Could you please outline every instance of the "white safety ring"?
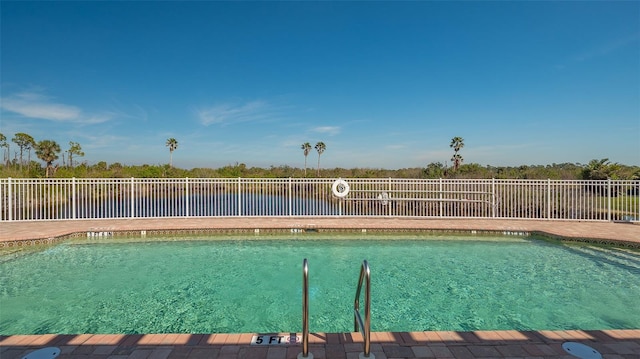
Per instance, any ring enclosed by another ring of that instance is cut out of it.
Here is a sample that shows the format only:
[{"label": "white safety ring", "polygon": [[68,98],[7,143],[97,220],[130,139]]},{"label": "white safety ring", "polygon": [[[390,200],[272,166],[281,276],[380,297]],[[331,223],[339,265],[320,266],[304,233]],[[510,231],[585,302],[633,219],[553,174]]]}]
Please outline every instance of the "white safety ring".
[{"label": "white safety ring", "polygon": [[386,192],[381,192],[377,197],[377,198],[383,206],[384,206],[388,205],[390,197],[388,193]]},{"label": "white safety ring", "polygon": [[341,179],[339,179],[334,182],[332,186],[332,190],[333,194],[337,197],[342,198],[347,196],[350,190],[349,184],[345,181]]}]

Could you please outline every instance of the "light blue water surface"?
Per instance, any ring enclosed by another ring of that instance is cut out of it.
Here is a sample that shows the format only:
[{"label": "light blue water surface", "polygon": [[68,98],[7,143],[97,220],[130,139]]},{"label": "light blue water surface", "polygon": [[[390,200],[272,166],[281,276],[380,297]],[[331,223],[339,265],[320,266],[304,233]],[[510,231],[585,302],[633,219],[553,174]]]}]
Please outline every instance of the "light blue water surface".
[{"label": "light blue water surface", "polygon": [[5,258],[0,264],[0,334],[85,333],[176,333],[301,332],[302,260],[308,258],[310,285],[310,331],[315,332],[348,332],[353,330],[353,303],[361,262],[366,258],[371,266],[372,326],[373,331],[472,330],[515,330],[617,329],[640,328],[640,253],[626,249],[551,242],[530,237],[446,237],[370,236],[324,240],[322,234],[283,239],[234,238],[229,240],[157,239],[133,243],[111,238],[97,243],[69,242]]}]

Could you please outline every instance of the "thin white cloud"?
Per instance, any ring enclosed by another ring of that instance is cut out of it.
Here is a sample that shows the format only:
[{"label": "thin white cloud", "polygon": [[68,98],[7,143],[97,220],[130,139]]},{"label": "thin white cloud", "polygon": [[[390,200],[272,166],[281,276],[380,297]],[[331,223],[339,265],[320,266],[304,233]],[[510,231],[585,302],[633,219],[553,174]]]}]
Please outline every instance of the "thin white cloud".
[{"label": "thin white cloud", "polygon": [[111,118],[121,118],[143,122],[148,122],[149,118],[149,112],[144,108],[138,104],[126,105],[115,99],[112,100],[113,104],[109,107],[112,108],[107,112]]},{"label": "thin white cloud", "polygon": [[609,42],[588,50],[581,54],[576,57],[576,60],[580,62],[589,60],[603,56],[605,56],[627,46],[635,43],[640,40],[640,33],[636,33],[625,37],[616,39]]},{"label": "thin white cloud", "polygon": [[107,134],[102,135],[98,136],[93,135],[89,136],[87,135],[83,136],[87,141],[86,148],[95,149],[101,149],[115,147],[113,146],[122,148],[132,143],[136,143],[133,139],[126,137],[122,136],[118,136]]},{"label": "thin white cloud", "polygon": [[12,112],[28,118],[39,119],[60,122],[71,122],[91,124],[106,122],[110,119],[110,115],[106,114],[86,114],[78,107],[54,102],[48,97],[36,92],[25,92],[0,98],[0,108],[5,111]]},{"label": "thin white cloud", "polygon": [[8,97],[3,97],[0,101],[0,106],[4,110],[16,113],[26,117],[57,121],[69,121],[78,118],[81,112],[79,108],[72,106],[62,104],[52,103],[44,96],[34,93],[21,93]]},{"label": "thin white cloud", "polygon": [[340,133],[341,131],[341,127],[335,126],[319,126],[321,127],[316,127],[312,129],[313,132],[326,134],[331,135],[336,135]]},{"label": "thin white cloud", "polygon": [[97,114],[85,116],[81,116],[81,118],[77,122],[81,122],[85,124],[95,124],[107,122],[113,118],[112,114],[107,113],[103,113],[101,114]]},{"label": "thin white cloud", "polygon": [[196,114],[201,124],[208,126],[214,124],[228,124],[246,122],[262,121],[273,117],[274,113],[274,109],[265,101],[256,100],[250,102],[238,104],[234,103],[217,104],[206,108],[197,109]]}]

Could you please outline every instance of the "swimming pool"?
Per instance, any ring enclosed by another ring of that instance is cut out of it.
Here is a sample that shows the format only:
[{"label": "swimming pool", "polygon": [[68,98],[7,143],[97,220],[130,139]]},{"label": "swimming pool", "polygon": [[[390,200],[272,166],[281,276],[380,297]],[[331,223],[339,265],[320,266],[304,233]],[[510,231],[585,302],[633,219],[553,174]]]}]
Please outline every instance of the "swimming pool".
[{"label": "swimming pool", "polygon": [[372,331],[473,330],[502,330],[627,329],[640,327],[640,253],[626,249],[547,241],[536,237],[365,235],[358,237],[328,239],[321,233],[280,238],[256,239],[250,236],[229,239],[163,238],[134,242],[116,239],[103,239],[92,243],[76,240],[5,258],[0,264],[0,334],[87,333],[216,333],[301,331],[302,259],[308,258],[310,285],[310,331],[315,332],[348,332],[353,330],[353,302],[361,261],[367,259],[371,267]]}]

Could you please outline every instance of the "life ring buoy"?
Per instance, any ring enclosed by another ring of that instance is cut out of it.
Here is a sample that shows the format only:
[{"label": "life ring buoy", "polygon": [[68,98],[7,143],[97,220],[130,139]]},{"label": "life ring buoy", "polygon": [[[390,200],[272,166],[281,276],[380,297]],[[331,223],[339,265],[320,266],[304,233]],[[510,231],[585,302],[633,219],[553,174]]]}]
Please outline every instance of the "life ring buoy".
[{"label": "life ring buoy", "polygon": [[381,192],[377,197],[377,198],[383,206],[384,206],[388,205],[390,197],[388,193],[386,192]]},{"label": "life ring buoy", "polygon": [[342,198],[347,196],[350,190],[349,184],[345,181],[341,179],[339,179],[334,182],[332,186],[332,190],[333,194],[337,197]]}]

